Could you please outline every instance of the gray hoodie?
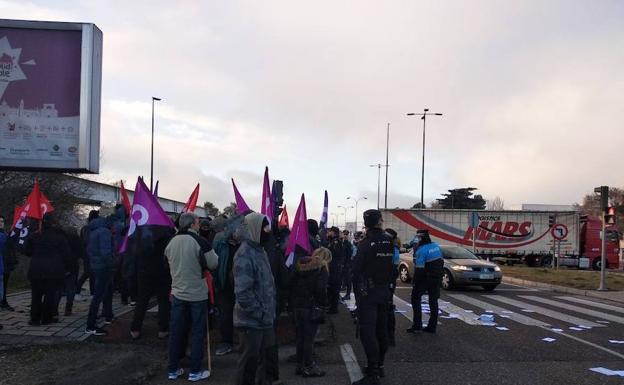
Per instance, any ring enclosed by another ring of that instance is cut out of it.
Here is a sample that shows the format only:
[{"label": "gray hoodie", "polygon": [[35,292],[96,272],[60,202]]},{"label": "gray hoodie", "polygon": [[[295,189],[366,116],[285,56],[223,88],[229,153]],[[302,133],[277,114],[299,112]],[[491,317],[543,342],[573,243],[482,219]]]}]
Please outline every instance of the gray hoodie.
[{"label": "gray hoodie", "polygon": [[261,329],[273,328],[276,309],[276,291],[273,276],[266,252],[260,244],[260,240],[264,215],[256,213],[251,213],[246,216],[239,233],[242,243],[235,255],[233,269],[235,288],[234,326]]}]

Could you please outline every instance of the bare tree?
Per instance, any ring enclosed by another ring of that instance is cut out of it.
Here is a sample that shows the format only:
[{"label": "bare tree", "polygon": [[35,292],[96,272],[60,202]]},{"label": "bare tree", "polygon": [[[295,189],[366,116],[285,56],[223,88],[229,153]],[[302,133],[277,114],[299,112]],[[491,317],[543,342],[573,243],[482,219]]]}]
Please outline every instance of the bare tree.
[{"label": "bare tree", "polygon": [[494,200],[488,201],[488,205],[486,209],[496,211],[500,211],[504,210],[504,201],[501,197],[497,196],[493,199]]},{"label": "bare tree", "polygon": [[214,217],[218,216],[220,213],[219,209],[211,202],[207,201],[205,202],[204,202],[203,206],[206,210],[207,214]]},{"label": "bare tree", "polygon": [[237,207],[236,203],[232,202],[231,202],[229,206],[225,207],[222,211],[223,216],[224,215],[227,215],[228,217],[236,214],[237,212]]}]

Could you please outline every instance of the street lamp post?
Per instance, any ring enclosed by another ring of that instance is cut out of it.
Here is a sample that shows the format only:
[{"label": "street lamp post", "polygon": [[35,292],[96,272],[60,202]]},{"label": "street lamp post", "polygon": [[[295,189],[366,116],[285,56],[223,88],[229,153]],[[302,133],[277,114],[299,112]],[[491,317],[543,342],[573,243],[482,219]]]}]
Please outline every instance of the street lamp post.
[{"label": "street lamp post", "polygon": [[421,208],[424,208],[424,173],[425,151],[425,144],[426,122],[426,117],[431,115],[438,116],[442,116],[442,113],[428,113],[429,109],[425,108],[423,113],[407,113],[407,116],[420,116],[423,121],[423,144],[422,159],[421,182]]},{"label": "street lamp post", "polygon": [[341,208],[344,210],[345,225],[345,229],[346,229],[347,219],[347,210],[350,208],[354,208],[354,206],[347,207],[343,206],[340,206],[340,205],[336,207]]},{"label": "street lamp post", "polygon": [[370,167],[374,167],[378,168],[378,185],[377,204],[377,208],[379,211],[380,205],[380,174],[382,165],[379,162],[378,164],[374,164],[369,166]]},{"label": "street lamp post", "polygon": [[358,212],[358,204],[361,199],[367,200],[367,197],[364,196],[357,199],[356,199],[352,197],[348,197],[345,199],[350,200],[354,200],[355,202],[355,229],[356,233],[358,230],[358,225],[357,227],[358,220],[358,216],[357,218]]},{"label": "street lamp post", "polygon": [[152,97],[152,117],[151,138],[151,156],[150,177],[150,191],[153,192],[153,174],[154,154],[154,102],[157,101],[161,101],[161,99],[156,97]]}]

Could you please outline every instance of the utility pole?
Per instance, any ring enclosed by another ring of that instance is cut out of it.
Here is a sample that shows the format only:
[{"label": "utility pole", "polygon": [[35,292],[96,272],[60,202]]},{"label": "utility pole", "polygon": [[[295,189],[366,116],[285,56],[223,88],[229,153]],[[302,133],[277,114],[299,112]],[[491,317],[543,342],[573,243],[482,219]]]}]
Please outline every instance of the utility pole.
[{"label": "utility pole", "polygon": [[421,116],[421,120],[423,120],[423,135],[422,139],[423,145],[422,158],[421,181],[421,208],[424,208],[424,174],[425,152],[425,146],[426,124],[426,117],[431,115],[438,116],[442,116],[442,113],[428,113],[429,109],[425,108],[423,113],[407,113],[407,116]]},{"label": "utility pole", "polygon": [[383,166],[379,163],[377,164],[370,165],[370,167],[377,167],[378,169],[378,183],[377,206],[378,211],[380,207],[380,178],[381,166]]},{"label": "utility pole", "polygon": [[390,123],[387,123],[387,139],[386,154],[385,175],[385,193],[384,204],[384,208],[387,209],[388,187],[388,171],[389,163],[388,165],[389,157],[389,137]]},{"label": "utility pole", "polygon": [[606,280],[606,231],[605,214],[608,208],[608,198],[609,188],[610,187],[606,186],[595,187],[594,192],[600,194],[602,227],[601,236],[601,266],[600,283],[598,291],[608,291]]},{"label": "utility pole", "polygon": [[150,192],[154,193],[153,192],[153,175],[154,153],[154,102],[157,101],[161,101],[161,99],[156,97],[152,97],[152,117],[151,124],[152,122],[151,129],[151,155],[150,176]]}]

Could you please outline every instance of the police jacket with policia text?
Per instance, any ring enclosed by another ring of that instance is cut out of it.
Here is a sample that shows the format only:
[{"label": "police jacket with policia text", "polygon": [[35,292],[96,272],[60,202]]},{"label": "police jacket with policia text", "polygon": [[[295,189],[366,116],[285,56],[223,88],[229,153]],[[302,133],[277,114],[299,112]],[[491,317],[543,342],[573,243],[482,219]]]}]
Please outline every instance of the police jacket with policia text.
[{"label": "police jacket with policia text", "polygon": [[361,290],[363,285],[368,288],[375,287],[389,286],[393,279],[393,265],[392,260],[394,252],[394,247],[392,242],[382,229],[378,228],[368,229],[365,238],[359,242],[357,252],[353,262],[353,282],[357,290]]}]

